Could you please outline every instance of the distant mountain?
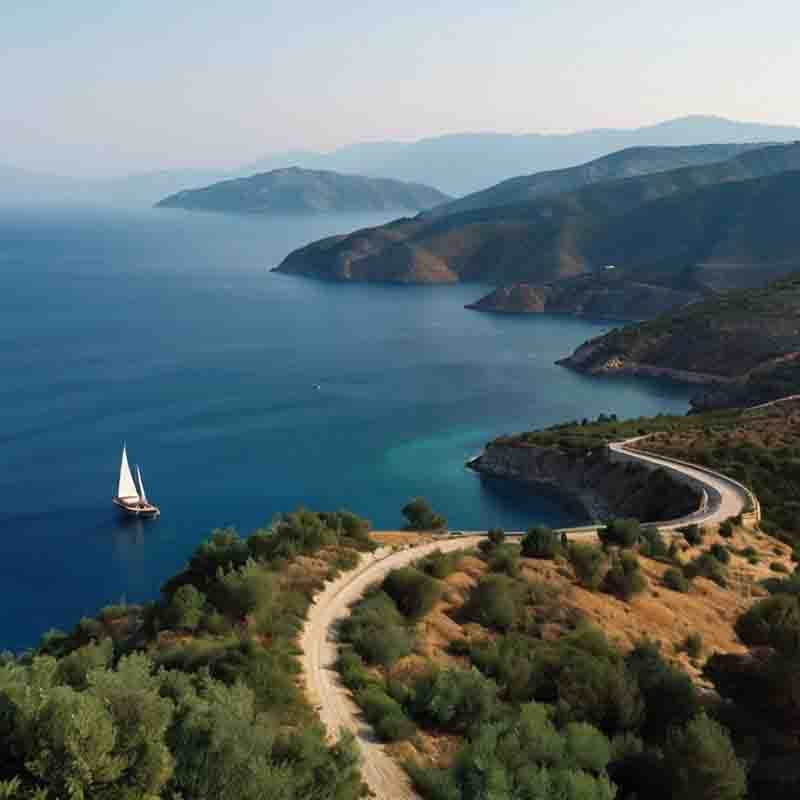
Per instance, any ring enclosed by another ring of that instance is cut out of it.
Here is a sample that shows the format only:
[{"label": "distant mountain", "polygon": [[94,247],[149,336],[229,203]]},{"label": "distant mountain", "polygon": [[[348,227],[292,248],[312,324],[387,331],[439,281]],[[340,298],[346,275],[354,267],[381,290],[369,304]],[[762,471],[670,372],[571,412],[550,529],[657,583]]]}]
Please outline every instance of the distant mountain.
[{"label": "distant mountain", "polygon": [[407,143],[393,142],[362,143],[347,146],[326,154],[294,151],[270,156],[246,167],[251,173],[292,165],[315,169],[323,169],[433,184],[454,197],[470,193],[516,176],[578,165],[626,148],[646,146],[678,146],[717,143],[787,142],[800,139],[800,127],[767,125],[727,120],[719,117],[694,115],[634,129],[597,129],[565,134],[540,134],[468,133],[450,134]]},{"label": "distant mountain", "polygon": [[274,154],[236,169],[161,170],[109,179],[88,180],[33,174],[19,169],[14,179],[0,166],[0,202],[13,202],[23,196],[26,202],[74,202],[150,206],[166,195],[227,179],[294,166],[415,182],[436,186],[454,197],[471,193],[516,176],[574,166],[626,148],[646,146],[677,146],[716,143],[747,143],[786,142],[800,139],[800,127],[765,125],[705,116],[690,116],[635,129],[598,129],[566,134],[459,133],[427,138],[412,142],[383,141],[351,144],[329,153],[295,150]]},{"label": "distant mountain", "polygon": [[[525,204],[496,206],[430,218],[425,215],[318,241],[292,252],[277,269],[281,271],[337,280],[416,282],[484,281],[500,285],[521,282],[538,284],[599,269],[607,265],[627,267],[644,281],[674,285],[674,275],[686,274],[687,285],[727,286],[765,280],[790,269],[800,229],[793,216],[785,230],[784,220],[800,199],[797,177],[740,186],[738,182],[800,169],[800,144],[772,146],[748,151],[726,161],[590,185],[573,192],[544,197]],[[776,204],[771,217],[763,212],[761,202],[766,199]],[[785,239],[785,252],[771,239],[773,231]]]},{"label": "distant mountain", "polygon": [[[560,364],[593,374],[667,376],[704,387],[692,404],[699,409],[751,405],[800,392],[800,274],[796,274],[763,288],[733,290],[718,297],[693,304],[650,321],[617,329],[585,343]],[[783,225],[758,233],[761,240],[775,232],[785,247],[787,235],[796,240],[795,252],[800,251],[800,233],[791,230],[790,211],[777,209]],[[800,192],[800,172],[772,179],[764,179],[758,183],[795,183],[795,191]],[[752,198],[764,204],[764,219],[777,210],[762,191]],[[800,266],[800,258],[794,258],[795,267]]]},{"label": "distant mountain", "polygon": [[403,210],[419,211],[449,200],[447,196],[430,186],[323,171],[307,170],[293,167],[241,178],[224,181],[198,189],[183,191],[165,198],[157,203],[157,207],[260,215],[281,214],[338,213]]}]

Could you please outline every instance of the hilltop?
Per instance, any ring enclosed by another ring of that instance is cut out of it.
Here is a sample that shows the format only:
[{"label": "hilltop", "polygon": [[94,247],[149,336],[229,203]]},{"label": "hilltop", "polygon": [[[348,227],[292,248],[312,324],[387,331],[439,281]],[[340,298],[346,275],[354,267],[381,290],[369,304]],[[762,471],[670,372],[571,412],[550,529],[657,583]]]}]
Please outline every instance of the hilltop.
[{"label": "hilltop", "polygon": [[425,215],[318,241],[290,253],[277,270],[336,280],[439,283],[475,280],[498,284],[521,282],[540,283],[594,271],[608,264],[629,268],[653,283],[672,282],[678,273],[689,273],[685,282],[715,287],[762,282],[790,270],[800,250],[800,231],[788,219],[789,209],[800,195],[798,175],[777,175],[800,168],[800,143],[750,150],[729,160],[585,186],[576,191],[544,197],[526,204],[495,206],[430,218]]},{"label": "hilltop", "polygon": [[[630,374],[667,376],[706,387],[692,403],[698,409],[754,404],[800,392],[800,277],[796,274],[760,289],[734,290],[658,317],[650,321],[615,329],[582,345],[559,363],[583,372],[612,375]],[[781,249],[786,240],[777,235],[780,231],[773,224],[770,228],[775,237],[769,245]],[[784,216],[784,236],[794,238],[788,209]],[[781,214],[780,209],[766,203],[760,206],[763,215]],[[800,183],[800,174],[794,174],[792,180]]]},{"label": "hilltop", "polygon": [[369,178],[326,171],[307,170],[293,167],[220,182],[201,188],[182,191],[164,198],[155,205],[159,208],[177,208],[192,210],[262,215],[366,212],[397,210],[416,211],[429,208],[449,199],[446,195],[429,186],[386,179]]},{"label": "hilltop", "polygon": [[728,160],[749,150],[760,149],[764,145],[752,144],[711,144],[676,147],[654,147],[642,146],[627,148],[574,167],[552,170],[517,176],[480,191],[441,205],[428,212],[428,216],[437,217],[483,208],[524,204],[545,196],[575,191],[583,187],[598,183]]}]

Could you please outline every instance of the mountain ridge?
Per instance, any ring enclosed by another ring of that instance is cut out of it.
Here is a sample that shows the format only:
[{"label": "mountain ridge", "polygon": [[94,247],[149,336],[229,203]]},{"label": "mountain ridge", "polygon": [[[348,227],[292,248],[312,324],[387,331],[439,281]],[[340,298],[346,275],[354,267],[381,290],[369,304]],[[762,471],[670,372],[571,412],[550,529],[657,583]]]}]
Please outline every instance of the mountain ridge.
[{"label": "mountain ridge", "polygon": [[[662,225],[679,223],[697,238],[697,219],[681,218],[680,208],[693,193],[701,199],[697,212],[706,222],[716,214],[714,208],[703,203],[698,191],[800,169],[800,143],[750,150],[724,161],[583,186],[573,192],[544,196],[525,204],[474,209],[440,217],[420,216],[321,240],[291,252],[276,269],[282,272],[334,280],[435,283],[479,280],[497,285],[519,282],[540,283],[591,272],[610,264],[635,268],[636,274],[666,272],[671,281],[676,271],[697,269],[702,259],[687,260],[680,252],[681,237]],[[702,283],[712,286],[732,280],[730,269]],[[661,236],[661,251],[652,249],[653,224]],[[667,255],[679,260],[664,264]],[[778,221],[765,219],[767,227]],[[664,220],[658,230],[659,213]]]},{"label": "mountain ridge", "polygon": [[577,165],[630,146],[697,145],[705,143],[787,141],[800,139],[800,128],[729,120],[719,117],[692,115],[631,129],[609,128],[554,134],[455,133],[428,137],[410,142],[356,142],[327,153],[298,149],[275,153],[235,167],[159,168],[112,178],[94,179],[41,174],[21,169],[14,180],[0,165],[0,202],[8,204],[22,197],[28,202],[110,203],[149,206],[169,194],[223,180],[293,165],[432,184],[455,196],[474,192],[519,175]]}]

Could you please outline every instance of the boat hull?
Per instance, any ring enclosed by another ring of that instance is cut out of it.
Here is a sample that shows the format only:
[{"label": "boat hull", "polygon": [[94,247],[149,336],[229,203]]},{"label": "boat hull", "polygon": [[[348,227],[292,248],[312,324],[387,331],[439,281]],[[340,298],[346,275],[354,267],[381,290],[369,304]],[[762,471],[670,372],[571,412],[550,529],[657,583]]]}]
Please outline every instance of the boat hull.
[{"label": "boat hull", "polygon": [[115,496],[112,501],[123,513],[134,516],[143,517],[156,517],[160,516],[160,509],[150,503],[130,502]]}]

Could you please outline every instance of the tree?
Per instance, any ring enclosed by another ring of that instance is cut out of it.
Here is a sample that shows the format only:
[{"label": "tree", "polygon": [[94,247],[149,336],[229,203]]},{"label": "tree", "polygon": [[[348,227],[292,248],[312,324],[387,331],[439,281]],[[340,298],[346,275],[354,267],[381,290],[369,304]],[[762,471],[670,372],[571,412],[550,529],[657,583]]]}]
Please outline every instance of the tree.
[{"label": "tree", "polygon": [[578,583],[583,587],[592,591],[598,589],[603,579],[603,568],[605,561],[605,557],[601,549],[591,544],[574,542],[569,545],[568,556],[569,560],[573,567]]},{"label": "tree", "polygon": [[514,580],[502,574],[491,574],[482,578],[471,590],[463,609],[465,617],[488,627],[503,631],[507,631],[512,627],[522,608],[522,600],[518,586]]},{"label": "tree", "polygon": [[552,559],[561,554],[561,546],[558,534],[550,528],[543,526],[535,526],[530,529],[522,540],[522,555],[529,558]]},{"label": "tree", "polygon": [[665,760],[669,767],[668,771],[672,778],[674,797],[690,798],[694,800],[740,800],[746,793],[746,773],[736,755],[727,732],[722,726],[704,714],[699,714],[683,728],[674,729],[668,738],[665,748]]},{"label": "tree", "polygon": [[641,593],[646,588],[647,582],[641,573],[637,557],[632,551],[623,551],[613,559],[612,564],[604,579],[604,591],[614,595],[623,600],[628,601],[636,594]]},{"label": "tree", "polygon": [[598,531],[598,536],[604,547],[617,546],[624,548],[630,548],[637,544],[642,536],[642,529],[638,520],[632,519],[615,519],[610,521],[607,525]]},{"label": "tree", "polygon": [[437,670],[419,679],[415,685],[412,704],[416,715],[427,717],[436,725],[446,730],[461,731],[474,724],[490,717],[497,703],[498,688],[494,681],[485,677],[474,667],[467,670],[456,668]]},{"label": "tree", "polygon": [[403,615],[411,619],[419,619],[430,611],[440,596],[440,584],[432,577],[412,567],[406,567],[391,571],[385,578],[382,587],[388,596],[392,598]]},{"label": "tree", "polygon": [[800,600],[796,595],[786,594],[777,594],[758,602],[740,616],[735,625],[736,633],[747,646],[767,646],[775,649],[785,656],[794,657],[800,656]]},{"label": "tree", "polygon": [[433,510],[427,500],[421,497],[416,497],[403,507],[403,515],[408,521],[405,528],[408,531],[437,531],[447,527],[447,519],[439,514],[434,514]]},{"label": "tree", "polygon": [[506,537],[505,531],[501,528],[494,528],[488,531],[487,537],[490,543],[496,548],[501,546],[504,544]]},{"label": "tree", "polygon": [[191,584],[187,584],[177,589],[170,602],[165,614],[168,624],[173,628],[194,631],[198,626],[202,618],[206,600],[206,596]]},{"label": "tree", "polygon": [[447,527],[447,521],[444,517],[433,512],[428,502],[424,498],[416,497],[402,508],[402,513],[407,518],[406,530],[440,530]]}]

